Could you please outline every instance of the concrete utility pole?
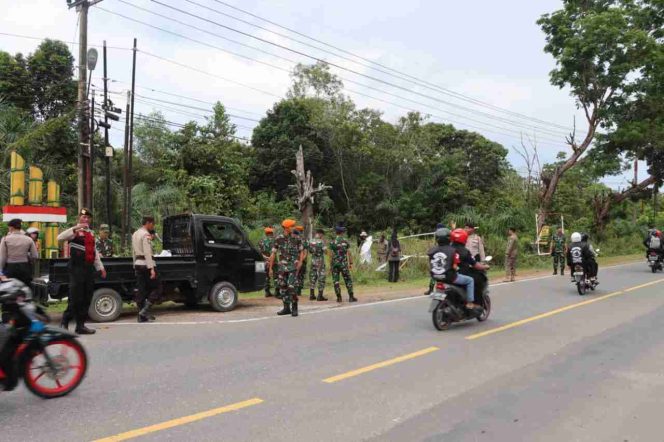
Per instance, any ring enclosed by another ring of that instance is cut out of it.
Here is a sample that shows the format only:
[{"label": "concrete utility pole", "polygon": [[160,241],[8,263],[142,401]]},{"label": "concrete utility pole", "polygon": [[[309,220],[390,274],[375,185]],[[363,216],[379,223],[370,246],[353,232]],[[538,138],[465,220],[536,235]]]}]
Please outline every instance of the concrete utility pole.
[{"label": "concrete utility pole", "polygon": [[86,190],[87,168],[90,158],[88,150],[90,133],[87,112],[87,51],[88,11],[89,7],[103,0],[67,0],[67,4],[70,9],[75,8],[80,13],[79,28],[78,87],[78,101],[77,99],[78,113],[79,145],[78,168],[78,184],[77,188],[78,194],[77,200],[78,206],[78,210],[82,209],[89,199]]}]

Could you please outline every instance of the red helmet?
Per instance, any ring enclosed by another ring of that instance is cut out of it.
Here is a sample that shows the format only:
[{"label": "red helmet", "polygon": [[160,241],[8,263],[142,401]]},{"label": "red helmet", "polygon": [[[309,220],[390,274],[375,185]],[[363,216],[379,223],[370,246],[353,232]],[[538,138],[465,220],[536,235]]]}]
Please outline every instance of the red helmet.
[{"label": "red helmet", "polygon": [[450,238],[451,242],[460,244],[465,245],[467,241],[468,237],[468,233],[463,229],[461,228],[457,228],[451,232]]},{"label": "red helmet", "polygon": [[661,238],[662,236],[662,232],[660,230],[656,230],[656,236]]}]

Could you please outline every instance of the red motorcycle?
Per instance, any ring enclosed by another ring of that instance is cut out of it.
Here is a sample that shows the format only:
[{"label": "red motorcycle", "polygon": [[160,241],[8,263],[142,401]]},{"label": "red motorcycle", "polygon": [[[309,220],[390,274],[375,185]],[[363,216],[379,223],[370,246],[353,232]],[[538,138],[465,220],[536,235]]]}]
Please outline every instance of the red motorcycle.
[{"label": "red motorcycle", "polygon": [[47,325],[49,319],[42,308],[32,302],[30,289],[17,280],[9,280],[0,284],[0,300],[8,320],[4,331],[5,341],[0,350],[0,384],[6,392],[15,389],[21,377],[32,393],[43,398],[53,398],[66,395],[78,387],[86,374],[88,363],[85,350],[78,341],[76,335],[65,330]]}]

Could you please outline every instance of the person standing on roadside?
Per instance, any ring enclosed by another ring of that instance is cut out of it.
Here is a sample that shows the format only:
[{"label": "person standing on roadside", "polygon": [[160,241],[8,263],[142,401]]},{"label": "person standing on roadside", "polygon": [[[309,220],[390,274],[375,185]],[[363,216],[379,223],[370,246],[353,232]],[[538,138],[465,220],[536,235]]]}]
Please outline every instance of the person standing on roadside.
[{"label": "person standing on roadside", "polygon": [[553,263],[553,275],[557,275],[559,267],[560,271],[560,275],[564,277],[565,260],[567,252],[567,244],[565,235],[562,228],[558,228],[556,234],[553,235],[551,240],[550,253],[552,257]]},{"label": "person standing on roadside", "polygon": [[132,250],[135,274],[137,279],[137,286],[138,292],[136,301],[139,311],[137,319],[139,323],[147,322],[156,319],[150,313],[150,308],[156,301],[158,283],[157,279],[156,264],[153,257],[154,255],[152,245],[152,235],[151,231],[154,231],[155,219],[151,216],[144,216],[142,220],[142,227],[137,230],[132,236]]},{"label": "person standing on roadside", "polygon": [[[268,265],[274,242],[274,229],[271,227],[266,227],[264,230],[265,237],[260,241],[259,246],[260,251],[267,266]],[[266,278],[264,290],[265,292],[265,297],[272,297],[273,295],[271,292],[271,283],[274,279],[269,276],[270,272],[270,269],[267,269],[268,275]],[[276,284],[276,280],[274,280],[275,284],[275,291],[278,291],[278,288]]]},{"label": "person standing on roadside", "polygon": [[504,282],[514,282],[516,273],[516,266],[518,254],[518,239],[515,228],[508,228],[508,238],[505,257],[505,262],[506,276]]},{"label": "person standing on roadside", "polygon": [[[296,280],[296,287],[297,297],[301,296],[304,286],[304,281],[306,276],[307,270],[307,265],[308,251],[309,241],[304,238],[304,227],[298,224],[293,232],[295,237],[299,238],[302,244],[303,251],[303,255],[302,264],[298,272]],[[309,300],[315,300],[315,296],[310,296]]]},{"label": "person standing on roadside", "polygon": [[300,238],[294,236],[291,232],[295,229],[296,223],[293,219],[287,219],[282,222],[283,233],[275,239],[269,263],[270,272],[273,276],[275,265],[278,272],[278,277],[279,291],[283,304],[283,309],[276,313],[280,316],[291,314],[294,317],[298,316],[298,299],[296,290],[297,274],[301,267],[303,258],[303,247]]},{"label": "person standing on roadside", "polygon": [[62,328],[68,329],[69,323],[73,318],[76,322],[76,334],[93,334],[97,331],[86,327],[85,322],[94,290],[94,284],[96,272],[101,272],[101,278],[106,279],[106,272],[96,247],[95,235],[90,226],[92,219],[92,214],[89,210],[84,208],[79,213],[79,221],[77,225],[60,233],[57,237],[58,241],[69,241],[69,294],[67,308],[63,314],[61,324]]},{"label": "person standing on roadside", "polygon": [[377,243],[377,250],[378,260],[379,264],[385,263],[387,262],[388,252],[388,242],[385,235],[381,233],[379,241]]},{"label": "person standing on roadside", "polygon": [[25,235],[21,228],[22,221],[19,219],[12,219],[8,224],[8,234],[4,237],[0,243],[0,268],[4,277],[17,279],[30,288],[33,279],[31,261],[37,260],[39,256],[35,243],[31,237]]},{"label": "person standing on roadside", "polygon": [[478,228],[474,222],[470,221],[465,224],[465,229],[468,234],[468,238],[466,248],[470,251],[471,255],[477,262],[481,262],[485,261],[486,256],[485,251],[484,242],[480,235],[476,232]]},{"label": "person standing on roadside", "polygon": [[335,229],[336,235],[335,239],[329,245],[330,264],[335,293],[337,298],[337,302],[342,302],[340,281],[340,277],[343,277],[349,297],[349,302],[358,302],[353,293],[353,285],[351,273],[353,264],[350,252],[350,245],[343,235],[347,229],[343,226],[339,224]]},{"label": "person standing on roadside", "polygon": [[402,251],[400,243],[397,237],[397,232],[396,227],[392,233],[391,239],[389,243],[389,247],[388,264],[389,264],[388,279],[389,282],[398,282],[399,278],[399,268],[402,255]]},{"label": "person standing on roadside", "polygon": [[[327,250],[327,246],[324,239],[324,232],[321,228],[316,231],[315,237],[308,243],[308,251],[311,256],[311,267],[309,276],[310,290],[310,300],[317,299],[317,301],[327,301],[327,298],[323,297],[326,279],[326,272],[325,255]],[[315,299],[315,291],[316,285],[318,288],[318,297]]]}]

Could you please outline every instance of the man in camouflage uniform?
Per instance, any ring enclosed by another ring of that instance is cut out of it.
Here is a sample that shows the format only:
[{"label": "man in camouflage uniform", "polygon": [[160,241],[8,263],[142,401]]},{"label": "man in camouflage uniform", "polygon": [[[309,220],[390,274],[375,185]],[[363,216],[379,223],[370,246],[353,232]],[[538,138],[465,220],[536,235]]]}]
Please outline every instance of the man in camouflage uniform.
[{"label": "man in camouflage uniform", "polygon": [[[264,259],[267,267],[271,255],[274,243],[274,231],[272,227],[266,227],[264,230],[265,235],[263,239],[259,242],[259,249]],[[265,297],[272,297],[273,295],[271,292],[271,284],[274,279],[275,285],[275,291],[278,291],[278,287],[276,283],[276,279],[273,278],[268,275],[265,282]],[[269,270],[268,268],[268,274],[270,273]],[[276,271],[275,274],[276,277]]]},{"label": "man in camouflage uniform", "polygon": [[[308,249],[309,241],[303,237],[304,233],[304,227],[298,224],[293,232],[295,237],[299,238],[302,242],[304,256],[302,261],[302,265],[297,275],[296,282],[296,287],[297,297],[301,296],[307,271],[307,265]],[[310,300],[315,300],[315,298],[310,297]]]},{"label": "man in camouflage uniform", "polygon": [[553,275],[557,275],[558,271],[558,266],[560,269],[560,274],[564,276],[565,260],[567,250],[566,239],[564,234],[562,228],[558,228],[557,233],[552,236],[550,252],[553,259],[553,268],[554,270]]},{"label": "man in camouflage uniform", "polygon": [[506,275],[504,282],[514,282],[515,280],[517,258],[518,256],[518,245],[519,247],[518,239],[515,228],[509,228],[508,233],[508,241],[506,249],[505,259],[505,263]]},{"label": "man in camouflage uniform", "polygon": [[349,296],[349,302],[356,302],[357,300],[353,295],[353,285],[350,271],[352,270],[352,259],[350,255],[350,245],[343,235],[346,229],[342,226],[335,227],[336,237],[329,245],[330,262],[335,293],[337,297],[337,302],[342,302],[340,283],[340,275],[344,280]]},{"label": "man in camouflage uniform", "polygon": [[275,240],[270,258],[269,265],[271,276],[274,272],[274,267],[276,264],[279,291],[283,302],[283,309],[276,313],[280,316],[290,314],[293,316],[298,316],[298,301],[296,289],[296,282],[297,274],[301,267],[304,253],[301,239],[291,233],[296,224],[294,220],[287,219],[282,222],[283,234],[278,236]]},{"label": "man in camouflage uniform", "polygon": [[102,258],[109,258],[113,256],[114,252],[113,241],[109,238],[110,230],[109,225],[105,224],[100,225],[99,236],[96,243],[96,248]]},{"label": "man in camouflage uniform", "polygon": [[[318,229],[315,236],[308,244],[308,252],[311,256],[311,269],[309,274],[310,290],[310,300],[316,299],[319,301],[328,301],[323,295],[325,286],[326,276],[326,272],[325,255],[327,247],[323,238],[324,232],[322,229]],[[318,287],[318,297],[315,299],[315,290],[316,284]]]}]

